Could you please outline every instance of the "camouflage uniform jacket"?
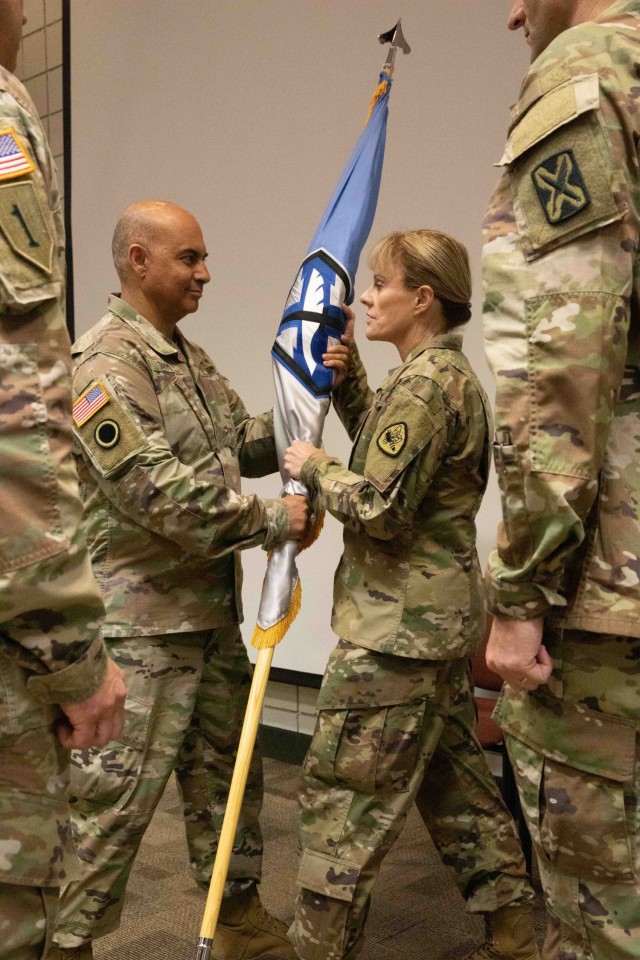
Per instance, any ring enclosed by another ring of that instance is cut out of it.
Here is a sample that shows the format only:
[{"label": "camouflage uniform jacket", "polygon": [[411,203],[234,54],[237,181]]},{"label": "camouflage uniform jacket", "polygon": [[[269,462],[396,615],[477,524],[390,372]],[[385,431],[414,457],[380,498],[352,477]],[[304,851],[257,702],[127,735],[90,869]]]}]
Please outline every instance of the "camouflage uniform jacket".
[{"label": "camouflage uniform jacket", "polygon": [[64,233],[54,165],[40,120],[25,88],[9,72],[0,69],[0,363],[0,880],[15,883],[57,886],[69,875],[69,863],[76,862],[69,834],[65,771],[69,760],[52,730],[59,711],[52,704],[83,701],[98,689],[106,669],[106,653],[99,631],[103,606],[80,531],[81,505],[72,450],[70,345],[64,317]]},{"label": "camouflage uniform jacket", "polygon": [[273,546],[287,537],[288,513],[281,501],[240,494],[240,476],[262,476],[277,469],[271,412],[253,419],[204,351],[176,331],[175,340],[168,340],[121,298],[111,296],[107,315],[73,345],[76,433],[82,453],[79,468],[85,508],[85,526],[95,572],[107,607],[104,636],[131,636],[205,630],[241,620],[241,568],[238,550],[256,545]]},{"label": "camouflage uniform jacket", "polygon": [[366,374],[353,347],[351,376],[334,393],[334,404],[354,444],[349,468],[323,452],[313,454],[303,466],[302,481],[319,494],[324,506],[344,524],[344,552],[336,573],[332,627],[340,638],[374,651],[422,659],[445,660],[465,656],[474,649],[483,629],[483,595],[476,543],[475,517],[488,480],[491,416],[484,392],[461,350],[461,337],[450,334],[427,340],[411,352],[403,364],[391,372],[374,395],[367,385]]},{"label": "camouflage uniform jacket", "polygon": [[637,146],[640,139],[640,89],[637,65],[640,53],[640,1],[614,3],[594,22],[586,22],[559,35],[532,65],[523,84],[502,163],[504,170],[490,205],[484,225],[485,332],[487,355],[497,383],[495,456],[503,502],[504,522],[487,570],[490,610],[520,620],[549,615],[569,628],[640,637],[640,458],[639,454],[640,374],[639,330],[640,276],[638,260],[640,197]]}]

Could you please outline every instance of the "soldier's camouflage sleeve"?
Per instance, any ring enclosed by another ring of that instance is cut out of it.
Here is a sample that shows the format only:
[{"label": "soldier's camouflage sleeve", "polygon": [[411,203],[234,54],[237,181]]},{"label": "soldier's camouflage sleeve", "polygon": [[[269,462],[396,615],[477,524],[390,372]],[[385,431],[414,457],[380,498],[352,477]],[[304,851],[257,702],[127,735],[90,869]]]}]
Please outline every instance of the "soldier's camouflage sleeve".
[{"label": "soldier's camouflage sleeve", "polygon": [[29,672],[28,690],[43,703],[79,702],[90,696],[100,685],[106,669],[106,652],[99,633],[104,610],[79,528],[82,510],[72,454],[70,348],[64,317],[64,230],[55,170],[41,123],[25,88],[7,71],[0,69],[0,133],[3,155],[13,157],[12,173],[4,172],[0,189],[0,216],[3,226],[0,235],[0,617],[3,653]]},{"label": "soldier's camouflage sleeve", "polygon": [[353,441],[369,411],[374,397],[373,391],[369,387],[365,368],[361,360],[355,340],[350,346],[347,364],[347,375],[343,383],[332,390],[332,401],[338,415],[351,441]]},{"label": "soldier's camouflage sleeve", "polygon": [[402,423],[409,439],[398,455],[392,457],[375,443],[369,443],[363,475],[353,472],[337,459],[321,451],[312,454],[305,463],[301,472],[301,479],[309,488],[319,494],[322,505],[341,522],[355,521],[363,526],[369,536],[379,539],[391,539],[411,525],[415,513],[427,492],[430,482],[441,463],[447,444],[446,420],[444,410],[445,404],[441,388],[432,381],[407,376],[394,390],[385,409],[386,423]]},{"label": "soldier's camouflage sleeve", "polygon": [[[210,558],[221,557],[234,551],[263,544],[268,548],[285,540],[289,529],[288,512],[281,501],[235,492],[237,464],[236,455],[226,464],[211,450],[203,450],[203,456],[194,463],[183,463],[169,445],[155,387],[147,372],[119,357],[102,353],[94,355],[76,367],[74,384],[77,395],[93,382],[107,382],[110,398],[109,415],[118,423],[119,443],[111,449],[98,446],[91,421],[75,430],[91,472],[104,494],[119,512],[141,526],[177,544],[188,553]],[[249,419],[236,394],[232,399],[235,419],[246,461],[256,463],[256,454],[261,446],[271,449],[273,441],[265,435],[269,429],[269,417]]]},{"label": "soldier's camouflage sleeve", "polygon": [[249,477],[262,477],[278,471],[278,461],[274,435],[272,410],[254,417],[248,413],[241,399],[225,379],[228,398],[236,433],[238,458],[242,476]]},{"label": "soldier's camouflage sleeve", "polygon": [[[637,331],[629,338],[638,237],[638,80],[629,51],[628,30],[616,35],[589,22],[558,37],[533,64],[525,81],[502,163],[504,170],[487,214],[484,227],[485,332],[487,356],[496,380],[496,435],[494,449],[504,511],[497,549],[490,557],[487,578],[489,608],[496,614],[527,620],[552,612],[562,614],[583,558],[594,550],[595,511],[606,512],[620,531],[604,549],[608,556],[594,575],[607,578],[615,590],[625,580],[625,564],[630,562],[629,576],[637,583],[637,561],[623,555],[631,544],[623,532],[626,512],[636,511],[625,490],[625,473],[633,469],[624,450],[615,451],[614,420],[621,415],[625,363],[637,366]],[[615,491],[601,486],[608,477],[614,479]]]}]

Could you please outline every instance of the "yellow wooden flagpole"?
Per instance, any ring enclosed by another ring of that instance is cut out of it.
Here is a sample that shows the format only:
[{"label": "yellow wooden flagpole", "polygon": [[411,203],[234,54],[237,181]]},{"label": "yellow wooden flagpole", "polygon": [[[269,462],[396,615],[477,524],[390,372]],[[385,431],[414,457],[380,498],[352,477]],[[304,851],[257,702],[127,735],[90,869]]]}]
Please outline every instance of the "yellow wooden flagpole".
[{"label": "yellow wooden flagpole", "polygon": [[196,960],[209,960],[214,935],[218,920],[223,893],[252,756],[258,730],[264,698],[275,646],[259,649],[250,691],[225,813],[200,932]]}]

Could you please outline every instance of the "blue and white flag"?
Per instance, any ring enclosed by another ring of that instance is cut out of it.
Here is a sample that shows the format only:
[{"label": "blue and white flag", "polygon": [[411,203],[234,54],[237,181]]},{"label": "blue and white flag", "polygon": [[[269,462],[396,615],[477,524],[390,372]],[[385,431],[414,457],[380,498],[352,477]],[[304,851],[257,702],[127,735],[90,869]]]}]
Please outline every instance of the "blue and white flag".
[{"label": "blue and white flag", "polygon": [[[329,404],[333,372],[323,365],[322,355],[331,344],[339,343],[346,326],[341,304],[353,302],[355,277],[361,253],[369,235],[377,205],[384,157],[390,87],[396,45],[408,50],[398,25],[380,41],[393,43],[375,91],[366,124],[312,240],[289,293],[272,351],[274,380],[277,400],[274,412],[274,430],[284,488],[282,494],[307,494],[303,484],[288,477],[283,465],[284,452],[295,438],[319,446]],[[300,587],[295,559],[298,551],[315,539],[316,529],[302,545],[290,540],[276,548],[270,555],[252,644],[259,649],[275,645],[284,635],[299,609]]]}]

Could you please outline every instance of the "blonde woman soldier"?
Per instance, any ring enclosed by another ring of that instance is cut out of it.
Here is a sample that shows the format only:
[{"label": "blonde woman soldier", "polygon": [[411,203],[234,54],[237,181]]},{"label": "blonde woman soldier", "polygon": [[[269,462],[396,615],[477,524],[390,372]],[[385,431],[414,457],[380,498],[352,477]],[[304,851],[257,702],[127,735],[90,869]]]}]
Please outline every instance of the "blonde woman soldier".
[{"label": "blonde woman soldier", "polygon": [[290,935],[302,960],[341,960],[358,954],[371,893],[383,858],[398,835],[414,799],[444,861],[451,867],[470,912],[485,914],[488,938],[472,957],[529,960],[537,957],[532,924],[532,891],[513,821],[505,808],[474,732],[474,701],[468,661],[484,631],[482,578],[475,545],[475,517],[485,490],[489,468],[491,416],[485,393],[462,351],[458,327],[470,320],[471,283],[467,252],[459,242],[436,230],[420,230],[383,237],[372,252],[373,283],[360,299],[367,312],[366,339],[393,343],[402,361],[375,392],[370,389],[355,343],[351,347],[348,366],[333,394],[336,409],[354,444],[349,466],[312,445],[296,440],[286,453],[285,465],[344,526],[344,550],[335,579],[332,628],[340,639],[329,660],[319,698],[317,724],[304,769],[300,823],[302,852],[296,915]]}]

